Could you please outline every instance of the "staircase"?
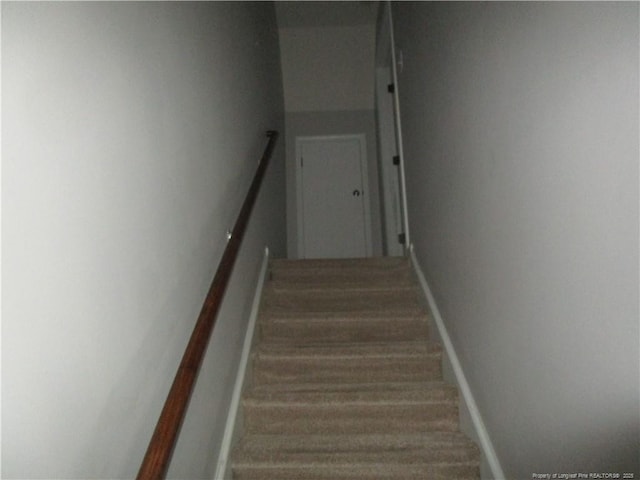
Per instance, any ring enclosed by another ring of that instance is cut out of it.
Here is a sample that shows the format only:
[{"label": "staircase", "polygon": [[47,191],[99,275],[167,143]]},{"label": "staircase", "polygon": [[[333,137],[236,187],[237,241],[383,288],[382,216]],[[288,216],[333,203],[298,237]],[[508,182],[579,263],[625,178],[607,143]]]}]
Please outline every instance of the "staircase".
[{"label": "staircase", "polygon": [[257,342],[252,353],[252,378],[242,400],[244,432],[232,455],[232,471],[234,480],[248,480],[479,479],[479,449],[459,431],[457,390],[442,381],[441,346],[429,341],[426,315],[418,300],[418,290],[406,258],[375,259],[272,261],[269,280],[263,293]]}]

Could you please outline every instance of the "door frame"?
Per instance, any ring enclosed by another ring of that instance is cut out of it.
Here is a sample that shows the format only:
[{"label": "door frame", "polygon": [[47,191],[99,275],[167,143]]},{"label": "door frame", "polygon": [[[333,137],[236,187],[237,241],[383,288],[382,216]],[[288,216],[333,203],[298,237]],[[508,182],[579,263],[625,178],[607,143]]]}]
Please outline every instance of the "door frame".
[{"label": "door frame", "polygon": [[363,206],[365,237],[365,253],[368,257],[372,256],[372,239],[369,186],[369,178],[367,165],[366,136],[363,132],[356,134],[328,135],[295,136],[295,158],[296,192],[297,230],[297,236],[298,258],[305,258],[304,233],[303,187],[301,159],[302,143],[306,141],[327,141],[353,139],[358,141],[360,148],[360,167],[362,187]]},{"label": "door frame", "polygon": [[383,244],[383,254],[387,256],[404,256],[403,246],[400,242],[400,236],[404,231],[403,223],[399,165],[395,164],[394,157],[398,155],[397,148],[393,99],[387,88],[392,82],[390,67],[377,66],[375,82],[376,102],[375,108],[376,112],[378,143],[378,169],[380,178],[381,206],[381,217]]},{"label": "door frame", "polygon": [[[391,94],[392,98],[393,119],[384,118],[389,123],[393,122],[395,137],[392,141],[398,160],[397,173],[380,163],[383,211],[383,222],[384,234],[387,241],[385,255],[407,254],[411,241],[410,236],[406,188],[405,161],[403,148],[398,79],[398,66],[402,72],[402,51],[399,52],[400,60],[398,61],[394,36],[392,13],[392,4],[391,0],[387,0],[381,3],[376,29],[376,56],[375,60],[376,70],[375,76],[376,94],[376,115],[389,115],[388,110],[380,111],[380,96],[389,94],[383,93],[385,85],[380,85],[380,80],[383,73],[391,76],[390,81],[394,86]],[[378,133],[379,137],[378,148],[381,149],[383,143],[390,139],[382,138],[381,125],[378,121]],[[398,243],[397,234],[404,234],[404,246]],[[388,162],[389,158],[384,158],[383,152],[379,151],[379,162]],[[396,197],[395,191],[397,191],[399,198]],[[395,210],[398,206],[400,211]]]}]

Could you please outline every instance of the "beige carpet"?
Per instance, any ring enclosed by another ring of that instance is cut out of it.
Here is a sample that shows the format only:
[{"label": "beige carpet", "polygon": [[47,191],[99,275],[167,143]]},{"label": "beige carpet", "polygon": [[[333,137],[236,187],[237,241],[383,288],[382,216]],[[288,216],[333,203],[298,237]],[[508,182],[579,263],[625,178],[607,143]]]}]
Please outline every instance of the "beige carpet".
[{"label": "beige carpet", "polygon": [[232,456],[233,479],[251,480],[479,479],[479,449],[459,431],[457,390],[442,381],[441,346],[429,341],[426,315],[418,301],[418,290],[405,257],[350,260],[273,260],[270,267],[270,279],[264,290],[259,319],[258,341],[252,353],[252,379],[242,401],[244,433]]}]

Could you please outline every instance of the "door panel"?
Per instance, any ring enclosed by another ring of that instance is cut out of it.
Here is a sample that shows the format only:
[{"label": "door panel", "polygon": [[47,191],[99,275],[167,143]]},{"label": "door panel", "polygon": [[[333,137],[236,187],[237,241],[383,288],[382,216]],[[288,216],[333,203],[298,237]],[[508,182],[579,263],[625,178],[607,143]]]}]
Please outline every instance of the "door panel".
[{"label": "door panel", "polygon": [[299,196],[301,215],[302,257],[307,258],[343,258],[368,256],[368,246],[366,201],[368,193],[363,187],[364,140],[358,136],[299,139],[298,145],[300,173],[299,177],[301,192]]}]

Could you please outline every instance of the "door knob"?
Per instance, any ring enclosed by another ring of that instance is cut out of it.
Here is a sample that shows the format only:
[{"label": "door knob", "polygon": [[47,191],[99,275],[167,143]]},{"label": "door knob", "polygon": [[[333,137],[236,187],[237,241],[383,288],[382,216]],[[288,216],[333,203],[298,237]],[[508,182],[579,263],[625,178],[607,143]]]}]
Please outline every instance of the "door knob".
[{"label": "door knob", "polygon": [[361,193],[358,189],[357,189],[355,190],[354,190],[352,194],[354,195],[352,196],[359,197]]}]

